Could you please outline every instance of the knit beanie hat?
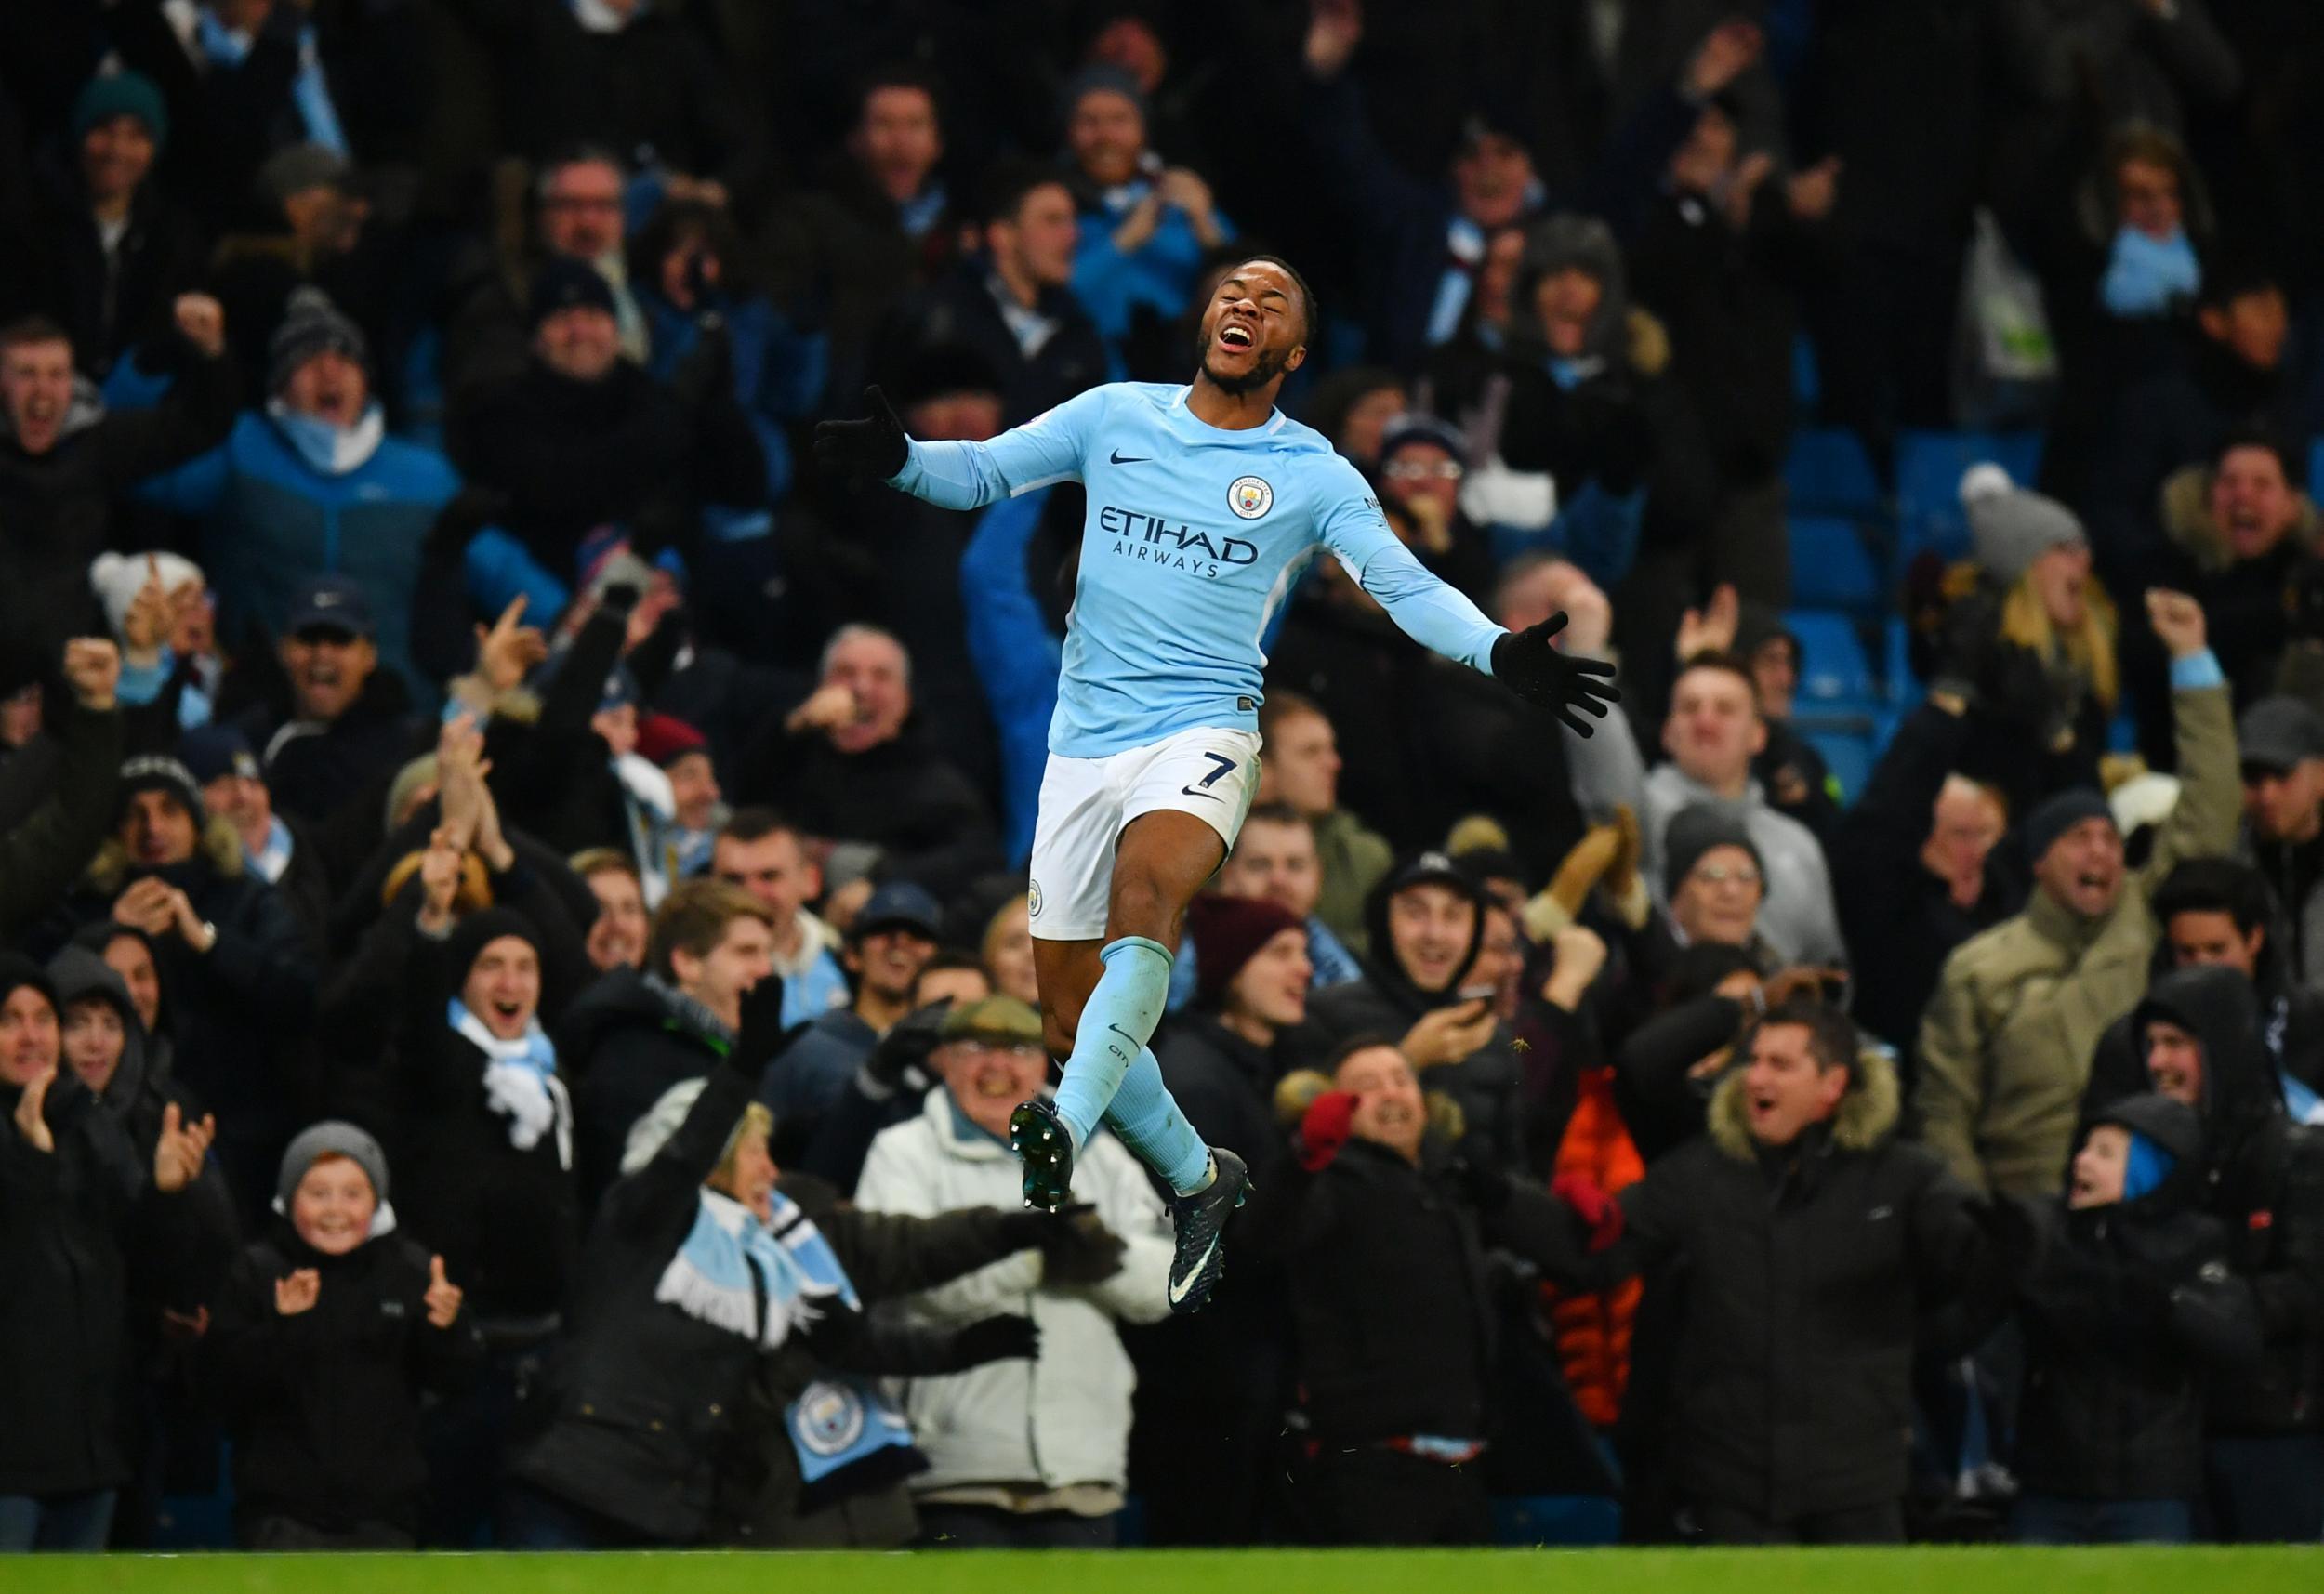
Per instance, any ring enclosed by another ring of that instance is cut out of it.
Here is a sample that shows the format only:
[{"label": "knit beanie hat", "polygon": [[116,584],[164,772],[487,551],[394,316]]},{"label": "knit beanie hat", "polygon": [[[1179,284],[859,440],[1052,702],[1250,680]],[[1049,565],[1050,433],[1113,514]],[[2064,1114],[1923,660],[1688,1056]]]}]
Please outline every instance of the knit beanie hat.
[{"label": "knit beanie hat", "polygon": [[72,138],[77,146],[97,125],[124,114],[143,122],[159,151],[167,140],[168,120],[164,96],[152,80],[140,72],[125,71],[90,79],[76,96],[71,113]]},{"label": "knit beanie hat", "polygon": [[174,797],[188,810],[198,830],[206,821],[201,792],[190,770],[175,757],[159,755],[143,755],[125,760],[119,769],[117,814],[125,812],[130,797],[144,791],[163,791]]},{"label": "knit beanie hat", "polygon": [[157,551],[151,554],[105,552],[91,562],[89,576],[91,589],[103,609],[115,638],[121,637],[127,611],[149,578],[149,557],[158,565],[165,590],[176,590],[188,582],[205,583],[201,567],[176,553]]},{"label": "knit beanie hat", "polygon": [[1670,890],[1676,891],[1707,852],[1718,847],[1734,847],[1746,850],[1764,879],[1764,862],[1741,816],[1724,804],[1698,802],[1680,811],[1667,823],[1664,833],[1664,879]]},{"label": "knit beanie hat", "polygon": [[2083,525],[2065,505],[2037,493],[2016,487],[2001,467],[1987,462],[1971,468],[1962,477],[1959,494],[1969,521],[1975,562],[2003,586],[2012,586],[2042,555],[2054,547],[2087,545]]},{"label": "knit beanie hat", "polygon": [[1188,908],[1187,923],[1195,943],[1197,981],[1195,1007],[1206,1011],[1217,1010],[1228,987],[1268,942],[1287,929],[1303,929],[1301,921],[1290,910],[1268,900],[1205,893],[1196,897]]},{"label": "knit beanie hat", "polygon": [[708,752],[708,744],[702,732],[690,724],[673,716],[656,713],[643,716],[638,727],[637,754],[664,770],[689,754]]},{"label": "knit beanie hat", "polygon": [[2178,1161],[2173,1153],[2146,1135],[2134,1130],[2128,1130],[2129,1145],[2121,1198],[2126,1204],[2150,1193],[2166,1182]]},{"label": "knit beanie hat", "polygon": [[383,1149],[371,1135],[352,1123],[328,1119],[311,1126],[294,1138],[285,1150],[278,1173],[277,1207],[287,1213],[296,1191],[310,1168],[325,1155],[341,1155],[354,1162],[364,1172],[377,1202],[384,1207],[390,1197],[389,1168]]},{"label": "knit beanie hat", "polygon": [[558,256],[546,262],[534,281],[529,300],[529,325],[535,330],[550,316],[571,308],[595,308],[613,317],[618,314],[614,291],[601,270],[585,261]]},{"label": "knit beanie hat", "polygon": [[2038,864],[2053,844],[2076,825],[2089,819],[2102,819],[2115,825],[2115,815],[2105,796],[2093,787],[2074,787],[2051,797],[2033,810],[2025,822],[2025,838],[2028,862]]},{"label": "knit beanie hat", "polygon": [[1116,93],[1129,99],[1135,108],[1142,123],[1150,119],[1146,98],[1136,78],[1121,68],[1104,63],[1094,63],[1081,69],[1066,80],[1061,99],[1062,114],[1069,121],[1088,95],[1098,92]]},{"label": "knit beanie hat", "polygon": [[18,988],[30,986],[40,992],[61,1018],[61,1007],[53,980],[41,965],[31,958],[13,953],[0,953],[0,1002],[5,1002]]},{"label": "knit beanie hat", "polygon": [[289,297],[284,319],[269,342],[268,392],[278,396],[306,362],[326,351],[335,351],[361,365],[368,365],[367,342],[360,327],[335,306],[322,289],[308,284],[296,289]]},{"label": "knit beanie hat", "polygon": [[477,959],[492,942],[503,937],[516,937],[533,947],[538,955],[541,944],[539,934],[527,917],[514,909],[496,906],[473,913],[461,919],[448,938],[447,951],[455,989],[465,982]]}]

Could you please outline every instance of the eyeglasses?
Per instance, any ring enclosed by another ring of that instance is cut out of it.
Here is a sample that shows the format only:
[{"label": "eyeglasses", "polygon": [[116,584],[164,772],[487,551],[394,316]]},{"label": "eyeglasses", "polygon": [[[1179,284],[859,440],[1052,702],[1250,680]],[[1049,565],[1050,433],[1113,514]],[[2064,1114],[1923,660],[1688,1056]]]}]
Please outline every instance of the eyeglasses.
[{"label": "eyeglasses", "polygon": [[1713,887],[1731,882],[1749,887],[1756,887],[1762,884],[1763,878],[1759,871],[1748,865],[1705,864],[1691,872],[1690,879]]},{"label": "eyeglasses", "polygon": [[1038,1057],[1047,1061],[1043,1047],[1034,1043],[970,1038],[946,1043],[969,1057],[980,1057],[1004,1053],[1022,1061]]},{"label": "eyeglasses", "polygon": [[1422,481],[1431,480],[1458,481],[1465,475],[1465,468],[1459,461],[1446,460],[1432,464],[1410,462],[1393,462],[1384,467],[1387,478],[1398,481]]}]

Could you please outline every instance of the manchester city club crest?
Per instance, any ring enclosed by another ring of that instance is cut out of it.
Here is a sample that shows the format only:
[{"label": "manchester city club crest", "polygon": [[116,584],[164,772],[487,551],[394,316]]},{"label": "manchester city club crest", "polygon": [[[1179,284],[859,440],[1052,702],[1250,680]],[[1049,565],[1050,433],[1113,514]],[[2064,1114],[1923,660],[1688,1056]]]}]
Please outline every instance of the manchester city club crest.
[{"label": "manchester city club crest", "polygon": [[1043,900],[1041,886],[1037,880],[1029,882],[1028,896],[1028,917],[1037,917],[1041,912]]},{"label": "manchester city club crest", "polygon": [[1263,479],[1254,476],[1237,478],[1229,487],[1227,496],[1230,508],[1237,517],[1248,520],[1259,519],[1266,514],[1272,507],[1274,494],[1271,485]]},{"label": "manchester city club crest", "polygon": [[821,1380],[805,1390],[794,1409],[799,1437],[810,1450],[821,1456],[837,1456],[852,1447],[862,1438],[865,1426],[865,1405],[856,1391],[844,1384]]}]

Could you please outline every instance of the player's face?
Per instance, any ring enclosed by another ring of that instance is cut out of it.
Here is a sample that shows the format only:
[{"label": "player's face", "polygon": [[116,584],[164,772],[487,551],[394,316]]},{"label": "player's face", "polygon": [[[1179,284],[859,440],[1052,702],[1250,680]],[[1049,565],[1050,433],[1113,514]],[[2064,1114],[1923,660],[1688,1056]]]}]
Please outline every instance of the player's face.
[{"label": "player's face", "polygon": [[1407,978],[1419,991],[1433,995],[1446,989],[1467,957],[1477,929],[1477,903],[1466,895],[1443,883],[1421,883],[1399,891],[1389,902],[1388,921],[1393,951]]},{"label": "player's face", "polygon": [[1306,305],[1298,283],[1279,265],[1253,260],[1235,268],[1221,279],[1201,320],[1197,351],[1202,375],[1225,392],[1241,393],[1264,389],[1304,362]]},{"label": "player's face", "polygon": [[1320,894],[1321,872],[1313,830],[1306,824],[1261,821],[1247,823],[1237,838],[1234,852],[1221,873],[1221,886],[1230,894],[1271,901],[1302,918],[1312,916]]}]

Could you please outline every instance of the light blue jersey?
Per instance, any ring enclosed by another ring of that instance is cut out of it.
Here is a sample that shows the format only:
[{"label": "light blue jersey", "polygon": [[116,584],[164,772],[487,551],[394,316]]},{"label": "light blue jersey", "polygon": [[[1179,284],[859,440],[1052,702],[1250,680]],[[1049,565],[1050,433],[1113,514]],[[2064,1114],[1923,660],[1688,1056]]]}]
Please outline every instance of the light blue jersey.
[{"label": "light blue jersey", "polygon": [[1328,547],[1405,632],[1435,652],[1489,673],[1490,647],[1503,633],[1465,597],[1427,573],[1389,528],[1364,478],[1316,432],[1277,412],[1258,428],[1216,428],[1190,414],[1186,386],[1119,383],[1093,389],[986,442],[916,441],[892,486],[938,506],[967,510],[1066,480],[1084,483],[1089,509],[1049,745],[1056,756],[1101,758],[1199,728],[1255,730],[1265,658],[1261,640],[1296,579],[1319,548]]}]

